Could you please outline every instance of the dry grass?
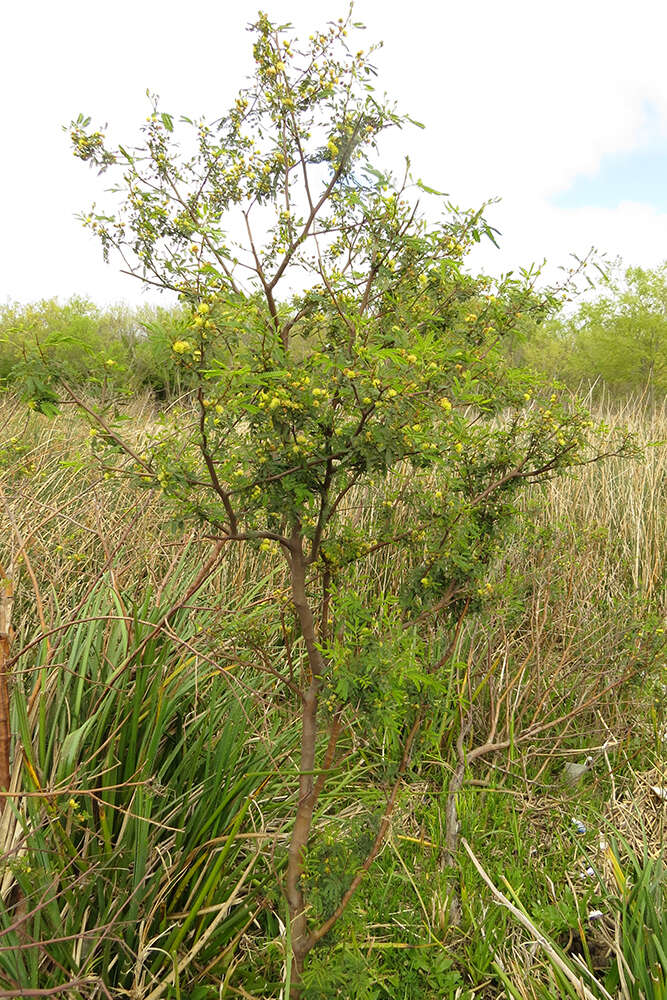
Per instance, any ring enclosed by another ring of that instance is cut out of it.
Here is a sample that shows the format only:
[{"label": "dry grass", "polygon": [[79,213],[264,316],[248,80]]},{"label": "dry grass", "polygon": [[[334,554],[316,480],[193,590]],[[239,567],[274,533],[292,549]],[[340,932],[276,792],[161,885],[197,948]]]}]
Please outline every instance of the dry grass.
[{"label": "dry grass", "polygon": [[590,592],[603,584],[609,594],[630,582],[634,590],[657,600],[664,610],[666,596],[667,518],[667,405],[651,409],[628,402],[621,407],[599,406],[592,415],[612,428],[626,427],[635,434],[644,457],[635,460],[615,459],[585,467],[570,477],[554,481],[538,493],[540,503],[532,508],[536,524],[546,526],[557,524],[567,526],[566,545],[572,557],[576,556],[578,583]]}]

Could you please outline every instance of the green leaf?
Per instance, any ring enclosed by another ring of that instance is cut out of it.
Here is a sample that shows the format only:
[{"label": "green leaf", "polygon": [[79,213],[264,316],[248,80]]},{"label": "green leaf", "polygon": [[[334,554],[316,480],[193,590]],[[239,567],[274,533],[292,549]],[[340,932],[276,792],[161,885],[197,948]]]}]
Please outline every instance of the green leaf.
[{"label": "green leaf", "polygon": [[447,197],[446,193],[435,189],[427,185],[419,178],[416,183],[419,188],[427,193],[441,197]]}]

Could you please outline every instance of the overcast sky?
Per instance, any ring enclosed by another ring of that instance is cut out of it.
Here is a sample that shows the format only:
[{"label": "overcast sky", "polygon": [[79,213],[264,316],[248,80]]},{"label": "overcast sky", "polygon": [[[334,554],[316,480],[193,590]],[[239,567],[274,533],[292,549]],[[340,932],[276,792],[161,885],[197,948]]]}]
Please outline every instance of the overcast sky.
[{"label": "overcast sky", "polygon": [[[487,214],[502,233],[499,251],[488,247],[478,264],[494,274],[545,257],[554,265],[567,264],[569,253],[585,254],[591,245],[630,264],[653,266],[667,259],[667,2],[661,0],[625,2],[589,0],[356,0],[354,17],[368,25],[362,42],[384,41],[374,60],[380,71],[378,86],[427,127],[401,134],[401,148],[410,154],[416,174],[466,208],[496,196],[503,200]],[[82,294],[101,302],[144,300],[137,280],[119,275],[117,264],[103,265],[98,244],[74,217],[96,198],[102,204],[105,181],[73,157],[62,127],[81,110],[131,144],[147,112],[146,88],[160,95],[163,109],[177,114],[216,116],[226,109],[252,67],[250,35],[244,30],[261,4],[224,0],[108,0],[34,0],[24,4],[4,2],[0,16],[0,90],[2,106],[0,302]],[[346,3],[333,0],[264,0],[261,5],[273,20],[290,22],[303,34],[346,12]]]}]

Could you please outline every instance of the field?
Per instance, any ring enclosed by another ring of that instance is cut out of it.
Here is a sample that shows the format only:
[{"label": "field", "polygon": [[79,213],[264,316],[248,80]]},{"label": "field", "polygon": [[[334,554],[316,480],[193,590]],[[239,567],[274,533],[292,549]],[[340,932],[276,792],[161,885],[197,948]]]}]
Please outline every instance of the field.
[{"label": "field", "polygon": [[[0,714],[0,753],[11,762],[11,787],[1,818],[0,996],[181,998],[290,996],[290,927],[283,895],[288,836],[298,789],[299,719],[294,697],[276,678],[303,670],[303,653],[287,600],[285,563],[269,548],[220,547],[181,521],[164,496],[101,472],[88,446],[88,424],[74,412],[53,422],[7,395],[0,401],[3,436],[0,445],[1,566],[14,591],[11,645],[4,650]],[[635,430],[644,454],[639,459],[610,459],[529,489],[519,524],[507,535],[480,590],[480,604],[440,638],[447,664],[447,695],[422,747],[398,774],[385,765],[383,746],[342,716],[337,759],[319,749],[323,779],[305,871],[314,918],[327,919],[358,872],[384,816],[389,828],[348,909],[311,953],[304,977],[304,996],[371,998],[626,996],[664,997],[663,831],[665,816],[665,508],[667,413],[631,403],[598,408],[597,418]],[[384,593],[398,590],[401,566],[378,553],[365,569]],[[148,397],[129,406],[135,435],[148,432],[158,417]],[[359,516],[352,498],[348,517],[375,517],[371,503]]]}]

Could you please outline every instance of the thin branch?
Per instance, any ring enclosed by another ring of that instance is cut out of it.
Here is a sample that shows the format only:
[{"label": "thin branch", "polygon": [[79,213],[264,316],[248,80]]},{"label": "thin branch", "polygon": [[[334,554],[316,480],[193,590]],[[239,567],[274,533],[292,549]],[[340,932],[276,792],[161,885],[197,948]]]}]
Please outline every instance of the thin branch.
[{"label": "thin branch", "polygon": [[269,289],[273,290],[286,270],[295,252],[308,236],[313,223],[319,212],[330,196],[343,173],[351,156],[361,124],[360,118],[351,135],[344,154],[333,173],[331,179],[316,204],[312,207],[301,233],[287,250],[278,269],[269,283]]},{"label": "thin branch", "polygon": [[342,710],[340,706],[333,716],[327,749],[322,764],[321,768],[313,788],[313,806],[315,806],[325,784],[334,760],[336,749],[342,726],[341,722]]},{"label": "thin branch", "polygon": [[200,422],[199,426],[200,436],[200,447],[213,487],[221,499],[229,520],[230,534],[235,535],[238,530],[238,520],[230,502],[229,493],[224,489],[219,480],[216,468],[209,450],[206,429],[206,411],[201,385],[198,390],[198,399],[200,406]]}]

